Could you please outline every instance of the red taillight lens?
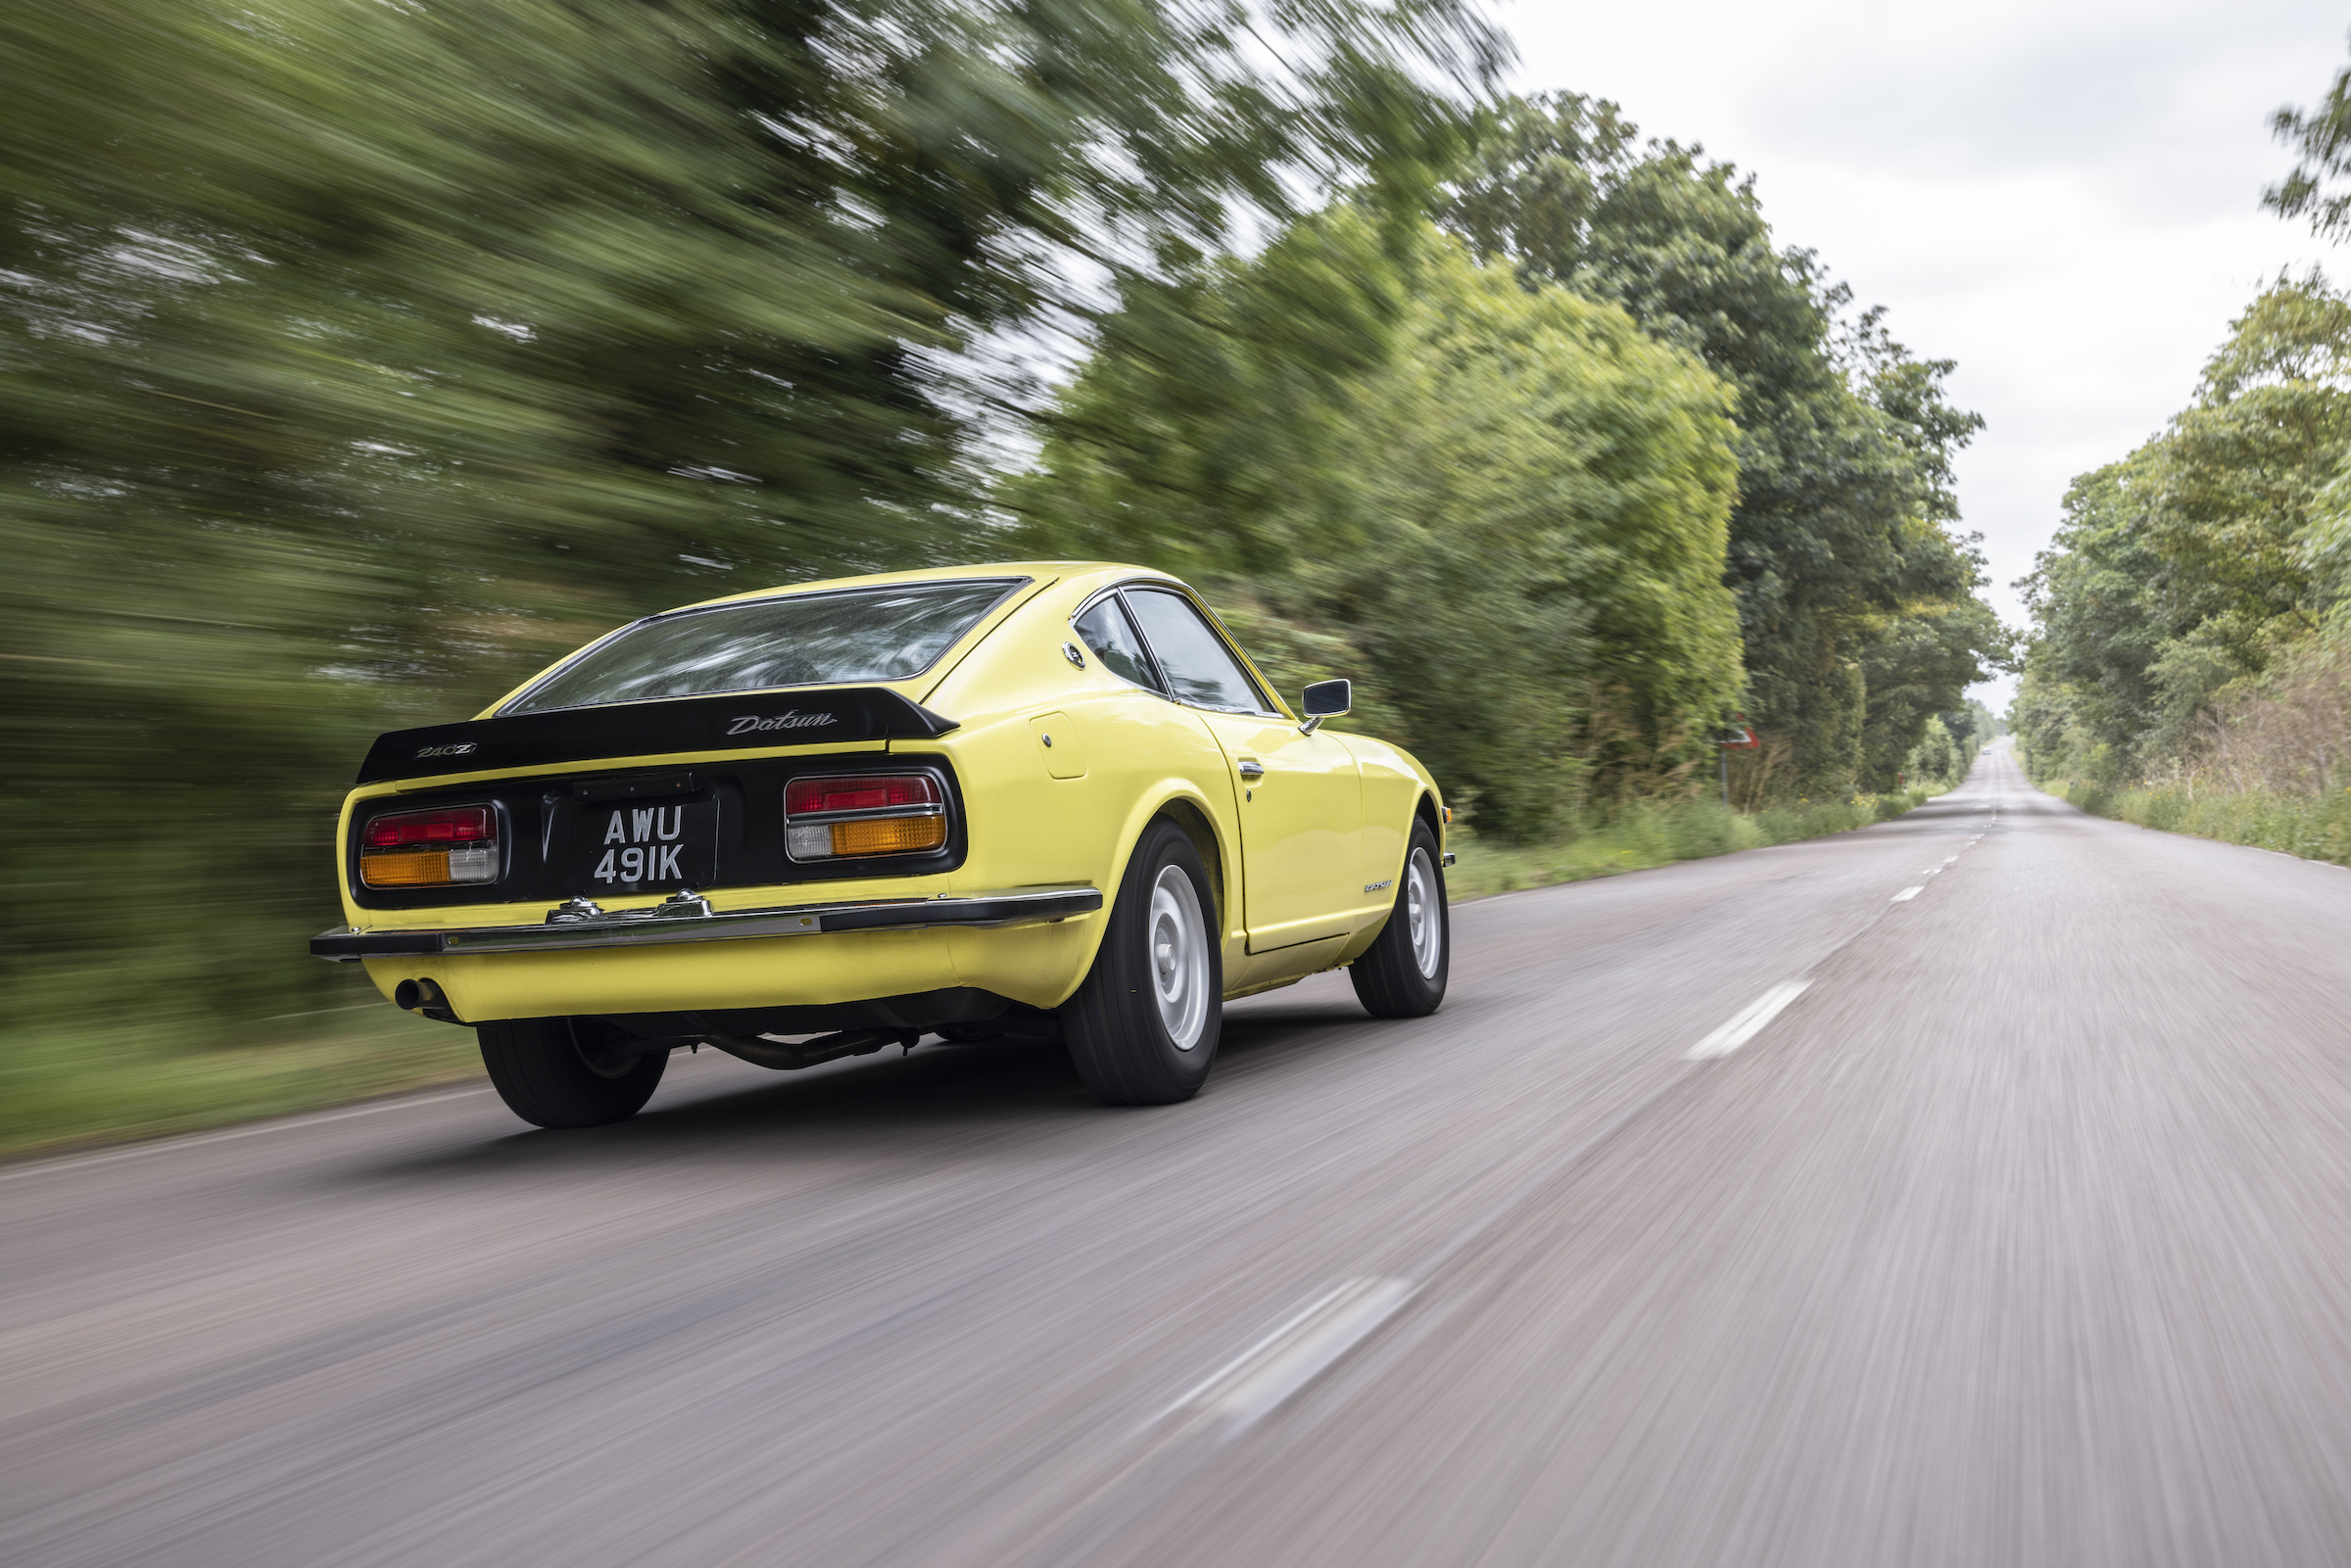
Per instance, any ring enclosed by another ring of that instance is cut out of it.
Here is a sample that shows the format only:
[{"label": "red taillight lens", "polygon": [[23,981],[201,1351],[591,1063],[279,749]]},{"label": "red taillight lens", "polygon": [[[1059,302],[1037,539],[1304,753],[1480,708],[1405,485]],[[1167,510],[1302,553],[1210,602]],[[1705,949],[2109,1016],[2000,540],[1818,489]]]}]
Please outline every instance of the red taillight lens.
[{"label": "red taillight lens", "polygon": [[485,804],[381,815],[368,821],[361,830],[360,869],[361,882],[369,887],[409,888],[486,882],[498,879],[500,859],[495,809]]},{"label": "red taillight lens", "polygon": [[441,846],[491,842],[497,838],[493,809],[487,806],[471,806],[378,816],[365,825],[363,842],[367,849],[382,849],[408,846]]},{"label": "red taillight lens", "polygon": [[787,784],[786,810],[788,816],[849,811],[867,811],[942,804],[942,797],[936,782],[927,774],[796,779]]}]

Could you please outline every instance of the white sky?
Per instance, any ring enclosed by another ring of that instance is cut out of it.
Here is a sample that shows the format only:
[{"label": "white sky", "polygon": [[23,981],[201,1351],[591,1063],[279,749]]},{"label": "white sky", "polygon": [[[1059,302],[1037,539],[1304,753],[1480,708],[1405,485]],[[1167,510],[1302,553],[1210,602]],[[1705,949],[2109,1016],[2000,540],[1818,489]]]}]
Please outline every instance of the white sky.
[{"label": "white sky", "polygon": [[[2342,283],[2351,261],[2259,207],[2260,192],[2291,166],[2266,121],[2280,105],[2315,106],[2345,60],[2351,9],[2297,0],[2067,0],[2057,4],[1690,0],[1647,7],[1574,0],[1501,0],[1489,14],[1518,41],[1520,91],[1565,89],[1616,100],[1646,134],[1703,143],[1709,156],[1751,170],[1779,243],[1812,247],[1863,305],[1886,304],[1891,331],[1922,357],[1955,357],[1954,400],[1990,421],[1958,465],[1964,526],[1985,533],[1993,607],[2013,626],[2025,622],[2012,583],[2048,540],[2069,478],[2126,454],[2183,404],[2230,320],[2278,270],[2323,261]],[[2002,707],[2012,683],[1978,692]]]}]

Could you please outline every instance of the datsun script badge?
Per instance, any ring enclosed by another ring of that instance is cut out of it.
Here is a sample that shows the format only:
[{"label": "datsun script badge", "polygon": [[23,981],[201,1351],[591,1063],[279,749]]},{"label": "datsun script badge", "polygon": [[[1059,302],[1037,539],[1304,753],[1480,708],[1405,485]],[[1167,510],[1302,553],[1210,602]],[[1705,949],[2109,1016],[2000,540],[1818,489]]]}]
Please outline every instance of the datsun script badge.
[{"label": "datsun script badge", "polygon": [[830,712],[803,714],[795,710],[782,715],[769,717],[746,715],[734,718],[726,734],[731,736],[751,733],[826,726],[836,723],[836,716]]}]

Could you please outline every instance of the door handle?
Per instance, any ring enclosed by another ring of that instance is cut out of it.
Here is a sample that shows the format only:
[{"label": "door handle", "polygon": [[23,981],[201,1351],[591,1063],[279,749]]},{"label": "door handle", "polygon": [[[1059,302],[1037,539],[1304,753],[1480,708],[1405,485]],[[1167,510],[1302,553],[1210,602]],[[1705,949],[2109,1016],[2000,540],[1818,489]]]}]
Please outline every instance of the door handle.
[{"label": "door handle", "polygon": [[1243,758],[1237,762],[1237,771],[1243,780],[1253,782],[1262,779],[1266,771],[1264,765],[1254,759]]}]

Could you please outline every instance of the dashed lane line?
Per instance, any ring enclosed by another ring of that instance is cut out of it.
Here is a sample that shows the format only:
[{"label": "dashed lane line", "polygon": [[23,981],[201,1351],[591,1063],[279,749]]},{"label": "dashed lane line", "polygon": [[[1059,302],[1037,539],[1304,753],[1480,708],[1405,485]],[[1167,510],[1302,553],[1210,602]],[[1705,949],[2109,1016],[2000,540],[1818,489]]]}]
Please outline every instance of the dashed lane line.
[{"label": "dashed lane line", "polygon": [[1416,1292],[1411,1280],[1387,1277],[1349,1280],[1326,1291],[1167,1406],[1156,1420],[1181,1412],[1196,1412],[1217,1419],[1233,1431],[1250,1425],[1276,1408],[1394,1315]]},{"label": "dashed lane line", "polygon": [[1727,1056],[1750,1040],[1809,986],[1809,979],[1796,979],[1776,985],[1687,1052],[1686,1060],[1705,1060]]}]

